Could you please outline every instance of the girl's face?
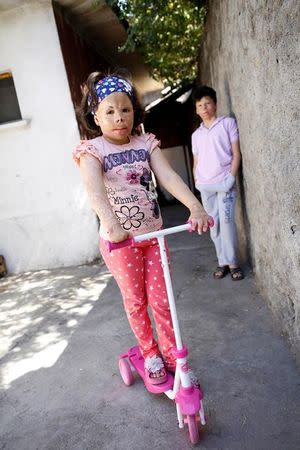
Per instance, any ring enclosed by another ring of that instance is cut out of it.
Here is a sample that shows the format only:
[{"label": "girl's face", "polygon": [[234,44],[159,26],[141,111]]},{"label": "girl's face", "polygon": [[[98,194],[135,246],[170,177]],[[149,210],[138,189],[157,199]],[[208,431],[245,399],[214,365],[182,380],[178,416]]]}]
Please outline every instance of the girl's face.
[{"label": "girl's face", "polygon": [[196,114],[204,121],[208,121],[215,118],[216,114],[216,108],[217,110],[216,104],[213,100],[213,99],[207,96],[201,98],[201,99],[196,101]]},{"label": "girl's face", "polygon": [[102,100],[99,104],[94,117],[95,123],[100,127],[104,137],[112,143],[121,145],[129,142],[129,136],[132,131],[134,120],[134,114],[132,102],[126,93],[122,92],[114,92]]}]

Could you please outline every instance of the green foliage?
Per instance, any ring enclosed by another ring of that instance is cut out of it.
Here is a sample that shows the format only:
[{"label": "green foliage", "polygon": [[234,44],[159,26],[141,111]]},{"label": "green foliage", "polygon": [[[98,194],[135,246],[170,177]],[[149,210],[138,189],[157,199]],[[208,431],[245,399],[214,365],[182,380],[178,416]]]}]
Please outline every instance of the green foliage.
[{"label": "green foliage", "polygon": [[167,83],[173,85],[181,84],[192,81],[195,77],[197,68],[196,63],[207,8],[200,6],[204,2],[188,0],[107,0],[107,2],[118,14],[121,20],[125,20],[128,25],[128,39],[120,51],[130,52],[136,49],[142,54],[154,77]]}]

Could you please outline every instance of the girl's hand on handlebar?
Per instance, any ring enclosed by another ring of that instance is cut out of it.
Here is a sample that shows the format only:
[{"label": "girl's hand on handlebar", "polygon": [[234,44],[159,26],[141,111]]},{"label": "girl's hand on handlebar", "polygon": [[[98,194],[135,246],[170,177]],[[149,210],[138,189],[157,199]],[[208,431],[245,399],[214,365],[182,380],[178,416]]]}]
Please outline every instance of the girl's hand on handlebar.
[{"label": "girl's hand on handlebar", "polygon": [[211,224],[211,217],[207,214],[203,208],[192,209],[188,221],[191,225],[191,229],[192,231],[196,231],[200,234],[202,234],[202,232],[206,232]]}]

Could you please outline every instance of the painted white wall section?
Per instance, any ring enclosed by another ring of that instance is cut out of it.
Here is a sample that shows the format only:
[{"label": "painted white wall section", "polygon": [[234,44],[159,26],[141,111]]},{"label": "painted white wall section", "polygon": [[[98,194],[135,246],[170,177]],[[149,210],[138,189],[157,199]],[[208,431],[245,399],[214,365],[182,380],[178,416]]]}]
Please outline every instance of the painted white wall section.
[{"label": "painted white wall section", "polygon": [[16,90],[23,119],[29,119],[29,123],[23,127],[1,127],[0,132],[0,254],[4,254],[9,273],[16,273],[32,270],[78,264],[93,260],[98,255],[97,242],[97,221],[87,202],[80,179],[79,172],[71,158],[71,152],[80,139],[52,8],[51,1],[36,2],[32,1],[5,12],[0,12],[0,72],[12,71]]}]

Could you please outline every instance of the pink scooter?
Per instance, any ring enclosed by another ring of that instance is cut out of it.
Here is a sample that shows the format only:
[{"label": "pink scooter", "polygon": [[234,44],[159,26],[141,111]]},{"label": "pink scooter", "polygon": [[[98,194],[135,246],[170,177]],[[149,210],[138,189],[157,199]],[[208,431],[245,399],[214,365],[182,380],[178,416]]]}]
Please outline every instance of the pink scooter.
[{"label": "pink scooter", "polygon": [[[175,336],[176,346],[173,353],[177,361],[175,375],[168,372],[168,377],[166,382],[158,385],[151,385],[146,380],[144,369],[144,360],[137,345],[119,356],[119,367],[122,379],[126,385],[130,386],[134,383],[133,368],[141,376],[148,391],[157,394],[165,393],[170,399],[175,400],[178,420],[179,428],[184,428],[184,424],[187,424],[191,443],[196,444],[199,440],[199,433],[198,420],[203,426],[206,423],[202,401],[203,395],[201,390],[193,385],[190,378],[187,359],[188,351],[182,342],[176,309],[170,274],[165,245],[164,236],[188,230],[191,231],[191,224],[187,224],[141,235],[135,237],[119,243],[108,243],[109,250],[117,249],[122,247],[129,246],[135,243],[150,239],[157,238],[159,245],[162,264]],[[213,218],[210,222],[210,227],[213,227]]]}]

